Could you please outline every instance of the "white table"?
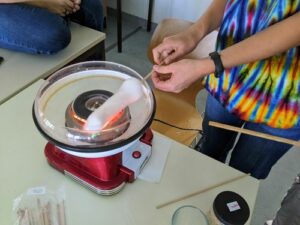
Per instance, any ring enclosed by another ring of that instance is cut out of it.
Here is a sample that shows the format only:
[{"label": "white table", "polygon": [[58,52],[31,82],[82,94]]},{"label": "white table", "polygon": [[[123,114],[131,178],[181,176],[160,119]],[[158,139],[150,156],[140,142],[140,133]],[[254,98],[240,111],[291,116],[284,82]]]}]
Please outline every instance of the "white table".
[{"label": "white table", "polygon": [[0,224],[11,225],[12,205],[14,199],[28,188],[38,186],[56,187],[64,185],[66,194],[67,225],[100,225],[167,225],[171,224],[171,216],[178,207],[186,204],[190,204],[200,207],[204,212],[208,210],[215,196],[221,191],[230,190],[237,192],[246,199],[252,212],[254,206],[259,182],[251,177],[247,177],[199,195],[170,205],[160,209],[156,209],[157,205],[217,183],[223,180],[228,180],[241,174],[241,173],[231,168],[167,138],[155,132],[153,147],[153,151],[158,151],[162,143],[171,142],[171,147],[163,175],[160,183],[149,183],[138,179],[133,184],[127,184],[121,192],[114,196],[106,197],[100,196],[81,186],[49,166],[42,152],[47,141],[39,133],[33,124],[31,112],[32,105],[36,92],[43,81],[40,80],[0,106],[0,122],[2,130],[0,137]]},{"label": "white table", "polygon": [[[73,60],[101,42],[104,42],[105,38],[105,34],[101,32],[73,23],[72,22],[70,27],[72,38],[70,44],[64,49],[58,53],[50,56],[44,55],[33,55],[11,51],[3,49],[0,49],[0,56],[4,57],[4,61],[0,66],[0,104],[4,102],[36,81],[40,79],[48,76]],[[104,50],[104,43],[103,45],[103,52]]]}]

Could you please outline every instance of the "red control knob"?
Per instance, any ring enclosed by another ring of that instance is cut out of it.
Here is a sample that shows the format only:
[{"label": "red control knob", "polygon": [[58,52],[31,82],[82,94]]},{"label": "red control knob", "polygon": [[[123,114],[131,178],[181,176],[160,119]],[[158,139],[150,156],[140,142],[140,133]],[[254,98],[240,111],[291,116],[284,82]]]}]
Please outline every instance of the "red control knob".
[{"label": "red control knob", "polygon": [[141,156],[141,152],[139,151],[135,151],[132,153],[132,157],[136,159],[140,158]]}]

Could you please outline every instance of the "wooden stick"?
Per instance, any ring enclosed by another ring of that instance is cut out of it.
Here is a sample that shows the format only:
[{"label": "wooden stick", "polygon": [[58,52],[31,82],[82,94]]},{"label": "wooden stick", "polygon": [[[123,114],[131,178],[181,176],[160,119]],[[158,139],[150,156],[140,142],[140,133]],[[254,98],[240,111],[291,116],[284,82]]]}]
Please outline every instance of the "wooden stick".
[{"label": "wooden stick", "polygon": [[33,216],[32,212],[30,208],[28,208],[28,215],[29,219],[30,223],[29,221],[30,225],[35,225],[34,217]]},{"label": "wooden stick", "polygon": [[61,222],[62,220],[62,225],[66,225],[66,221],[65,206],[65,201],[63,200],[60,204],[61,220],[62,218]]},{"label": "wooden stick", "polygon": [[57,215],[59,223],[57,224],[62,225],[66,225],[65,209],[64,202],[65,201],[61,201],[63,202],[57,203]]},{"label": "wooden stick", "polygon": [[[171,75],[172,74],[159,74],[158,77],[161,81],[164,81],[170,79]],[[153,72],[153,70],[152,70],[142,79],[146,81],[150,76],[151,78],[151,76]]]},{"label": "wooden stick", "polygon": [[17,213],[18,217],[19,224],[17,225],[27,225],[29,224],[28,220],[24,222],[24,220],[28,219],[26,217],[25,210],[21,209],[18,209]]},{"label": "wooden stick", "polygon": [[249,174],[243,174],[234,178],[218,183],[209,187],[203,189],[186,195],[167,202],[165,203],[160,204],[155,208],[159,209],[169,205],[186,199],[203,193],[211,190],[216,188],[233,182],[249,176]]},{"label": "wooden stick", "polygon": [[22,225],[32,225],[30,222],[30,220],[27,208],[25,208],[24,211],[24,216],[22,221]]},{"label": "wooden stick", "polygon": [[57,213],[57,215],[58,225],[62,225],[62,217],[61,212],[60,205],[58,202],[56,205]]},{"label": "wooden stick", "polygon": [[45,219],[43,213],[42,206],[41,202],[39,198],[37,198],[38,213],[39,219],[39,225],[45,225]]},{"label": "wooden stick", "polygon": [[46,225],[52,225],[52,217],[51,219],[52,215],[51,204],[49,200],[45,206],[45,211]]},{"label": "wooden stick", "polygon": [[[145,81],[150,77],[151,77],[151,76],[154,71],[153,69],[142,79]],[[164,74],[166,75],[162,74],[161,73],[162,80],[164,80],[169,79],[171,75],[169,74]],[[164,60],[168,57],[165,57],[161,62],[159,65],[160,66],[164,64]],[[171,51],[170,55],[172,53]]]},{"label": "wooden stick", "polygon": [[254,131],[247,129],[245,129],[229,125],[216,122],[212,121],[209,121],[209,125],[215,127],[232,131],[237,132],[254,136],[271,140],[295,146],[300,147],[300,142],[298,141],[293,140],[276,136],[271,135]]},{"label": "wooden stick", "polygon": [[153,70],[152,70],[142,79],[145,81],[149,78],[150,78],[153,72]]}]

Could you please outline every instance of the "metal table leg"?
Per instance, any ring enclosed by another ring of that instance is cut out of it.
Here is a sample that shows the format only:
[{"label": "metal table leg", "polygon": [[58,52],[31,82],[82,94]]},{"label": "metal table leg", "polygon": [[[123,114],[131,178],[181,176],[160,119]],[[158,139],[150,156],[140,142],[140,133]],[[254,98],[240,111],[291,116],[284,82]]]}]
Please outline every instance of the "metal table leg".
[{"label": "metal table leg", "polygon": [[121,53],[122,51],[122,9],[121,0],[117,0],[117,38],[118,52]]},{"label": "metal table leg", "polygon": [[[121,53],[122,51],[122,7],[121,0],[117,0],[117,38],[118,52]],[[151,31],[152,16],[153,6],[154,0],[149,0],[148,13],[147,26],[147,30],[148,32]]]},{"label": "metal table leg", "polygon": [[151,30],[152,17],[153,5],[153,0],[149,0],[148,13],[147,27],[147,31],[150,32]]}]

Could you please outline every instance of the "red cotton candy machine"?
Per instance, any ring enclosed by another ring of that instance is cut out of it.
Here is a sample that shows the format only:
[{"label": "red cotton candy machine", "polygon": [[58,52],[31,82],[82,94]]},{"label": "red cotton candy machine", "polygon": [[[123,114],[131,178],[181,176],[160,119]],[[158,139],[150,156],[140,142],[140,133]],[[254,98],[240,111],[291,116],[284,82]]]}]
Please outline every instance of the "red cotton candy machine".
[{"label": "red cotton candy machine", "polygon": [[[154,96],[149,86],[137,72],[125,66],[109,62],[92,61],[71,65],[58,71],[48,78],[38,91],[33,107],[33,118],[36,126],[41,133],[48,141],[44,151],[49,164],[81,184],[95,192],[102,195],[111,195],[120,191],[124,186],[126,182],[133,182],[141,171],[151,155],[151,144],[153,136],[150,127],[155,111],[155,101]],[[113,115],[111,120],[100,130],[84,130],[84,125],[89,115],[116,93],[124,81],[130,78],[134,78],[140,81],[143,92],[142,97],[120,110],[117,114]]]}]

